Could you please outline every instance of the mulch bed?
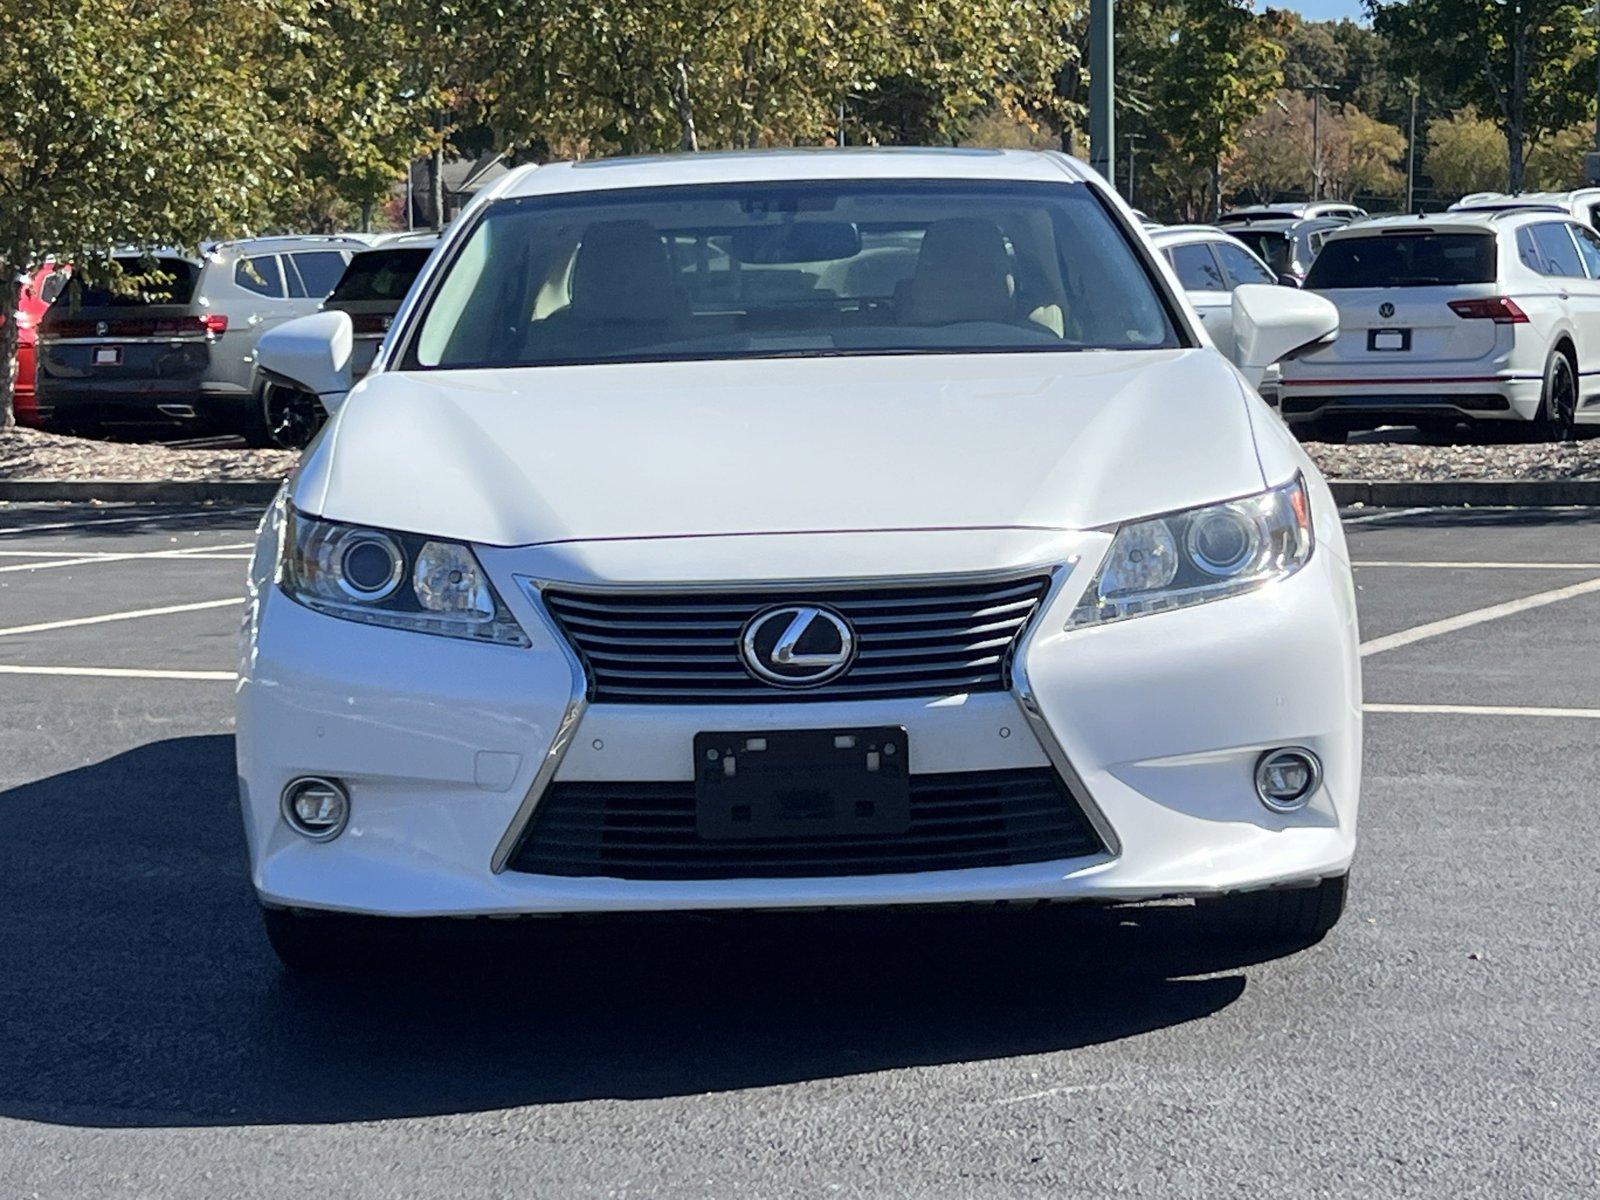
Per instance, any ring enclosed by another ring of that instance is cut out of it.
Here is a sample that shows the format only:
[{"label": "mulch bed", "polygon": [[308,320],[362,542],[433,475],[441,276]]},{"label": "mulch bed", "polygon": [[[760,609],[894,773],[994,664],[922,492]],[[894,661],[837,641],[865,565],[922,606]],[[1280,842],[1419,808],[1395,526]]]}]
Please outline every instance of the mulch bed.
[{"label": "mulch bed", "polygon": [[281,479],[291,471],[299,457],[298,452],[236,448],[181,448],[161,445],[112,442],[62,436],[26,428],[0,429],[0,480],[100,481],[145,480],[178,481],[256,481]]},{"label": "mulch bed", "polygon": [[[76,480],[253,481],[282,479],[299,458],[296,452],[214,447],[182,447],[102,441],[61,436],[24,428],[0,430],[0,480]],[[1308,443],[1307,450],[1328,478],[1380,481],[1600,479],[1600,438],[1567,443],[1487,444],[1413,444],[1398,439],[1344,445]]]}]

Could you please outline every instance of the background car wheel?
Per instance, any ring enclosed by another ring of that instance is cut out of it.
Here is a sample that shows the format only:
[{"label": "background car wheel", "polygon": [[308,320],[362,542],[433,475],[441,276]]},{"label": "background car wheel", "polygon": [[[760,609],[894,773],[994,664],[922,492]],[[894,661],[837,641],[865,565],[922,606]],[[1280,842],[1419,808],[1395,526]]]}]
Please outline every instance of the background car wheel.
[{"label": "background car wheel", "polygon": [[331,974],[356,971],[373,966],[379,959],[380,940],[371,920],[337,913],[313,913],[263,907],[261,911],[267,937],[282,965],[291,972],[307,974]]},{"label": "background car wheel", "polygon": [[249,445],[263,448],[300,449],[309,443],[326,419],[326,413],[320,401],[315,395],[272,380],[267,380],[258,385],[252,427],[244,432]]},{"label": "background car wheel", "polygon": [[1245,937],[1255,941],[1277,945],[1309,946],[1321,940],[1339,922],[1344,910],[1348,887],[1347,874],[1324,880],[1313,887],[1248,892],[1198,900],[1197,907],[1214,931],[1232,937]]},{"label": "background car wheel", "polygon": [[1572,440],[1575,435],[1575,415],[1578,399],[1576,370],[1572,361],[1565,352],[1558,350],[1552,354],[1546,368],[1539,409],[1530,429],[1533,439],[1541,441],[1559,441]]}]

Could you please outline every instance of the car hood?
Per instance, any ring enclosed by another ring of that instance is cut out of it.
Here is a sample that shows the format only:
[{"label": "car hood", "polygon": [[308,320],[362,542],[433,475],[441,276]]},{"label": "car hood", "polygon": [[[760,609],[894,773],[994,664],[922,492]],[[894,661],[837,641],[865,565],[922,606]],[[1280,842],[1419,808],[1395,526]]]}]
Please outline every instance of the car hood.
[{"label": "car hood", "polygon": [[1123,352],[782,359],[377,374],[358,385],[308,453],[292,490],[296,507],[331,519],[505,546],[622,538],[828,531],[1090,528],[1258,490],[1264,486],[1240,379],[1214,349]]}]

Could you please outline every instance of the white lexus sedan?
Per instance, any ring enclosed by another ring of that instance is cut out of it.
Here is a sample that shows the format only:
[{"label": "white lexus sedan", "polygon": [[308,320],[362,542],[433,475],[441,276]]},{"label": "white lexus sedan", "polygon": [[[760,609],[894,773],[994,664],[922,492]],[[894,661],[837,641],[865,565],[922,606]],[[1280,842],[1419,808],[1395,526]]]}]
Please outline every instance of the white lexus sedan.
[{"label": "white lexus sedan", "polygon": [[1212,346],[1168,269],[1102,179],[1062,154],[976,151],[742,153],[549,165],[510,172],[459,218],[411,292],[368,375],[351,388],[349,315],[319,313],[263,338],[263,366],[318,393],[333,415],[266,518],[254,558],[238,695],[238,767],[252,872],[274,948],[290,967],[337,965],[369,935],[411,917],[1190,898],[1236,935],[1306,945],[1339,919],[1355,842],[1361,751],[1358,637],[1347,551],[1328,487],[1246,378],[1337,329],[1332,305],[1291,289],[1249,284],[1232,293],[1242,372]]}]

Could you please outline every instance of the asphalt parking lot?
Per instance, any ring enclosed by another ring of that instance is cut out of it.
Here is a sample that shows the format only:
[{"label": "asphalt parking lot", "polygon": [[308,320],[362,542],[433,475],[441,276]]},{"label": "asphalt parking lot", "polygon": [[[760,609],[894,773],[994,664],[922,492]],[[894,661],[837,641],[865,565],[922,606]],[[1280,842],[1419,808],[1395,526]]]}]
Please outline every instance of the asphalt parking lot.
[{"label": "asphalt parking lot", "polygon": [[441,968],[426,961],[378,982],[297,982],[282,976],[260,932],[247,880],[233,784],[230,685],[243,572],[254,512],[0,504],[0,1196],[729,1196],[1569,1196],[1593,1193],[1600,1174],[1600,946],[1594,784],[1600,728],[1600,510],[1350,513],[1366,648],[1367,746],[1361,853],[1346,921],[1319,947],[1254,963],[1195,942],[1181,911],[833,914],[492,930]]}]

